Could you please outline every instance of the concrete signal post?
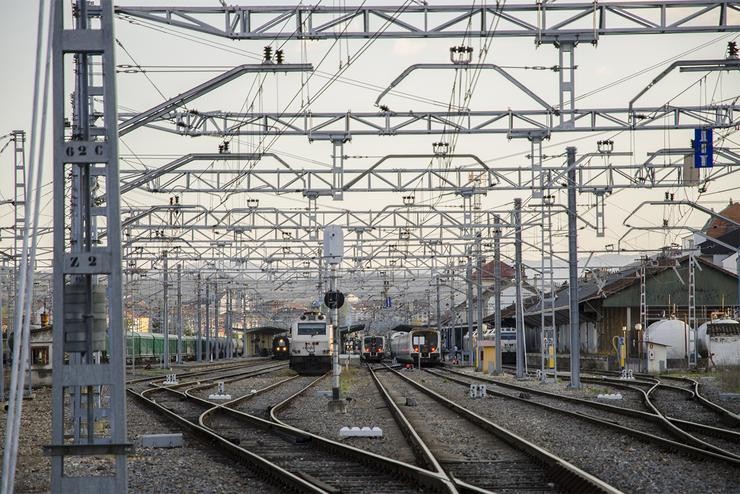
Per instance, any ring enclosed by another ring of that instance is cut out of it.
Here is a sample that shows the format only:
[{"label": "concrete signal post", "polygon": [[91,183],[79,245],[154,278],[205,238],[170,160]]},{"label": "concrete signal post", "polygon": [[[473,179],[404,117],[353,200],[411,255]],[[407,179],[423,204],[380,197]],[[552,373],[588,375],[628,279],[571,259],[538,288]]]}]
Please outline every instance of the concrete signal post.
[{"label": "concrete signal post", "polygon": [[323,260],[329,264],[331,269],[330,278],[330,289],[325,299],[330,310],[330,319],[332,326],[333,335],[332,340],[332,402],[330,402],[330,409],[335,410],[340,409],[344,402],[340,402],[340,384],[339,380],[340,372],[339,358],[340,344],[339,345],[340,336],[338,326],[338,309],[341,304],[340,301],[344,297],[340,297],[336,289],[336,275],[337,267],[341,262],[343,258],[343,231],[340,226],[330,225],[324,228],[323,247]]}]

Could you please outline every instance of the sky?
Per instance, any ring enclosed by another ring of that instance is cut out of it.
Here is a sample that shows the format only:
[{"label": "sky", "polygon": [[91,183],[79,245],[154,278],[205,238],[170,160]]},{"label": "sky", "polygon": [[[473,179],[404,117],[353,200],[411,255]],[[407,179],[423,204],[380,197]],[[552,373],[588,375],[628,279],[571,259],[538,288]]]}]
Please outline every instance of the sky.
[{"label": "sky", "polygon": [[[150,73],[118,73],[118,111],[141,111],[218,74],[172,67],[213,66],[215,71],[243,63],[258,63],[264,41],[234,41],[186,31],[116,20],[117,64],[149,66]],[[579,107],[622,107],[677,56],[681,59],[724,59],[727,42],[738,38],[737,33],[602,37],[597,46],[583,44],[576,47],[576,96],[592,94],[577,101]],[[310,62],[325,74],[335,73],[351,61],[343,76],[310,104],[310,111],[373,111],[378,92],[411,64],[449,62],[449,46],[462,40],[377,40],[364,49],[365,40],[291,41],[283,46],[287,62]],[[35,31],[38,2],[13,2],[0,5],[0,60],[4,69],[0,82],[0,95],[4,110],[0,116],[0,135],[30,127],[34,69]],[[301,74],[267,75],[261,85],[254,76],[243,77],[188,105],[198,110],[279,111],[298,106],[327,82],[327,77],[318,75],[300,92]],[[695,188],[629,190],[617,192],[606,199],[606,237],[600,238],[590,229],[579,230],[579,247],[584,255],[617,244],[626,230],[622,220],[643,200],[663,200],[665,191],[719,210],[731,199],[739,200],[740,175],[734,173],[713,184],[702,195]],[[544,145],[548,165],[562,163],[566,146],[576,146],[579,153],[595,152],[597,140],[613,139],[615,152],[632,152],[632,157],[612,158],[612,164],[640,164],[652,150],[669,147],[689,147],[690,131],[649,131],[595,135],[583,133],[554,134]],[[532,70],[524,67],[557,65],[559,52],[551,45],[536,46],[531,39],[494,38],[484,62],[502,65],[530,89],[552,104],[557,103],[558,73],[548,70]],[[703,74],[673,72],[641,100],[646,105],[676,104],[697,105],[736,99],[740,96],[740,75],[736,73]],[[212,137],[186,138],[141,128],[121,139],[122,168],[155,167],[188,152],[215,152],[220,140]],[[382,101],[394,110],[443,110],[467,81],[465,71],[426,71],[413,74],[395,89],[403,94],[390,95]],[[345,147],[348,167],[363,169],[386,154],[429,153],[438,135],[414,137],[355,137]],[[500,135],[476,136],[460,135],[455,152],[475,154],[491,167],[528,165],[529,142]],[[535,107],[532,101],[493,72],[482,74],[467,105],[473,110]],[[325,142],[310,142],[304,137],[282,137],[269,147],[297,168],[330,166],[331,146]],[[708,217],[684,207],[643,208],[631,225],[660,225],[665,218],[673,225],[702,226]],[[319,198],[319,209],[377,209],[402,202],[397,194],[353,194],[346,195],[344,201]],[[630,249],[655,249],[680,240],[687,232],[635,232],[622,241]],[[12,196],[12,153],[8,147],[0,156],[0,203]],[[482,199],[482,209],[510,210],[514,197],[528,198],[527,192],[491,192]],[[260,206],[302,208],[308,203],[300,194],[277,197],[259,193]],[[167,197],[136,191],[123,197],[123,205],[137,206],[167,202]],[[51,164],[44,163],[44,205],[41,224],[51,225]],[[460,197],[417,193],[416,202],[459,207]],[[567,249],[566,220],[563,214],[555,217],[554,248],[562,252]],[[587,221],[595,222],[592,194],[578,196],[579,212]],[[187,194],[183,202],[215,206],[222,198],[203,194]],[[243,137],[232,140],[231,151],[251,151],[260,139]],[[740,135],[730,131],[722,144],[740,152]],[[218,0],[181,1],[157,4],[218,6]],[[12,224],[12,209],[0,204],[0,226]],[[227,200],[227,207],[244,207],[244,195]],[[476,58],[486,40],[470,40]],[[524,233],[526,241],[539,243],[538,231]],[[525,259],[537,259],[540,254],[530,249],[525,252]],[[356,3],[332,0],[321,5],[352,5]],[[428,0],[431,6],[461,2]],[[565,193],[556,193],[556,200],[565,205]],[[122,1],[118,4],[135,5],[143,2]],[[372,88],[362,87],[357,81],[373,84]],[[241,163],[226,163],[237,169]],[[7,246],[7,234],[0,246]]]}]

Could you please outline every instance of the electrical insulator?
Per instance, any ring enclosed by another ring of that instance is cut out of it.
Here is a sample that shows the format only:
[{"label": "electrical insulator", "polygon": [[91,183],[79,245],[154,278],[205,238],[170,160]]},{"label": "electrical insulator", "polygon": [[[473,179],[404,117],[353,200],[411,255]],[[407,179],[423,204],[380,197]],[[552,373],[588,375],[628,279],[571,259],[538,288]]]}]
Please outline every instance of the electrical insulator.
[{"label": "electrical insulator", "polygon": [[282,64],[284,60],[284,56],[283,51],[282,49],[278,49],[277,51],[276,49],[275,55],[276,63],[278,64]]},{"label": "electrical insulator", "polygon": [[272,58],[272,48],[269,46],[265,46],[263,50],[264,58],[264,62],[268,63],[271,62]]},{"label": "electrical insulator", "polygon": [[729,41],[731,42],[728,42],[727,51],[727,58],[730,59],[738,59],[740,56],[740,49],[738,49],[737,42],[733,41]]}]

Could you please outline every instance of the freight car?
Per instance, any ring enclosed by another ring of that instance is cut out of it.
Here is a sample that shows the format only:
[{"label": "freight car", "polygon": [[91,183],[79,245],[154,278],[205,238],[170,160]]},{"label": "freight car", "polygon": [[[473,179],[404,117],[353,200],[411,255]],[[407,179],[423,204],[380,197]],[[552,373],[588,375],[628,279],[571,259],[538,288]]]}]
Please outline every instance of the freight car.
[{"label": "freight car", "polygon": [[[138,362],[161,361],[164,351],[164,335],[159,333],[145,333],[127,332],[126,337],[126,357],[130,362],[133,358]],[[226,358],[245,355],[243,341],[237,338],[232,338],[230,347],[227,340],[224,336],[210,339],[212,358]],[[195,360],[198,343],[196,336],[182,336],[182,350],[183,360]],[[177,353],[177,335],[169,334],[168,341],[170,358],[174,359]],[[200,345],[203,358],[207,360],[207,343],[205,338],[201,338]]]}]

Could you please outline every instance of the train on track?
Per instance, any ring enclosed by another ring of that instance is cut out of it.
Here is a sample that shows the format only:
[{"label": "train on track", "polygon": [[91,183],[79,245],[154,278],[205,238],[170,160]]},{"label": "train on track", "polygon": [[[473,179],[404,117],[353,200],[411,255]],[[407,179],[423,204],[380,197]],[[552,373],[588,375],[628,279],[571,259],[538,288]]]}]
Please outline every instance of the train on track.
[{"label": "train on track", "polygon": [[[147,333],[127,332],[126,337],[126,360],[134,359],[138,362],[151,361],[161,361],[164,353],[165,339],[163,334],[157,333]],[[210,338],[212,358],[226,358],[244,355],[244,341],[236,338],[231,338],[231,345],[228,344],[229,340],[224,337]],[[184,360],[196,360],[197,340],[196,336],[182,336],[182,354]],[[177,353],[177,335],[169,334],[168,339],[170,359],[174,359]],[[201,349],[203,358],[207,360],[207,343],[205,338],[201,338]]]},{"label": "train on track", "polygon": [[382,336],[364,336],[362,339],[361,349],[362,347],[361,360],[368,362],[380,362],[384,357],[386,353],[385,348],[386,338]]},{"label": "train on track", "polygon": [[410,364],[433,365],[442,362],[442,357],[440,345],[441,341],[439,331],[431,329],[413,329],[407,332],[399,332],[392,335],[390,340],[391,356],[399,363]]},{"label": "train on track", "polygon": [[289,364],[290,368],[303,375],[320,375],[327,372],[331,369],[332,359],[333,331],[324,314],[312,311],[305,313],[292,323],[290,333],[290,349]]},{"label": "train on track", "polygon": [[277,335],[273,337],[272,344],[272,359],[284,360],[290,358],[290,341],[288,337],[284,335]]}]

